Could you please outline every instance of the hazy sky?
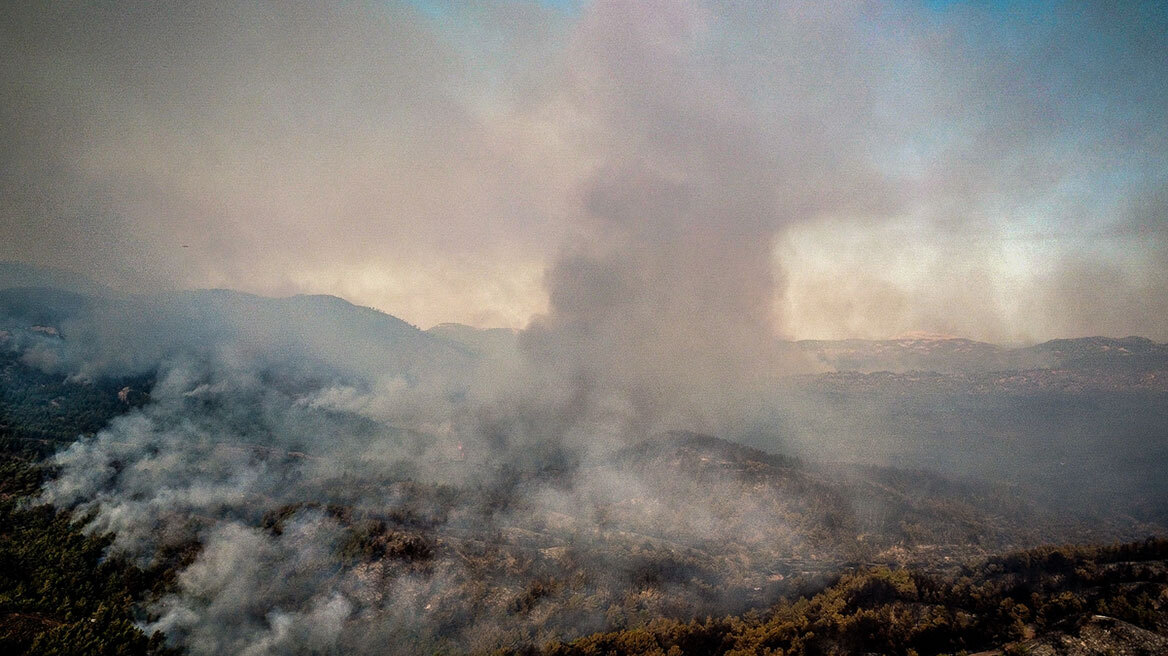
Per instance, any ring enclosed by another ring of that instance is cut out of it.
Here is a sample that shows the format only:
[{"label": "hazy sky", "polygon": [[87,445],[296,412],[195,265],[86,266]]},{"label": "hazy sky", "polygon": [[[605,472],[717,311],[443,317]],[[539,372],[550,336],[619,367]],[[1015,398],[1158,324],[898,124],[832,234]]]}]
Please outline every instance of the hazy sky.
[{"label": "hazy sky", "polygon": [[351,2],[347,3],[105,2],[9,2],[0,11],[0,258],[68,268],[127,289],[222,286],[266,294],[333,293],[425,326],[445,321],[519,328],[543,313],[551,326],[598,315],[642,329],[696,315],[692,330],[768,330],[788,338],[885,337],[923,330],[1005,342],[1094,334],[1168,336],[1168,7],[1163,3],[889,3],[633,1]]}]

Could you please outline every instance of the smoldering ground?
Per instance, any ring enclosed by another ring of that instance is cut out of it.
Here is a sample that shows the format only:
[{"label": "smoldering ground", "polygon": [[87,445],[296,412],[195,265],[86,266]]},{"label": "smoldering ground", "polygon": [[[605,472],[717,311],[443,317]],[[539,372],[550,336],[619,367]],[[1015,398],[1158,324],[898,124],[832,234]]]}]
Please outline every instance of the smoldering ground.
[{"label": "smoldering ground", "polygon": [[[324,389],[276,365],[255,376],[234,363],[175,366],[152,389],[150,404],[119,419],[95,437],[81,440],[53,459],[59,475],[46,486],[44,500],[92,514],[91,530],[116,532],[115,548],[148,564],[177,551],[197,549],[170,591],[147,604],[146,629],[159,629],[194,653],[297,653],[328,648],[354,653],[408,653],[439,648],[480,649],[529,644],[662,616],[681,617],[735,611],[774,600],[793,560],[830,573],[842,561],[871,556],[898,543],[978,541],[988,547],[1001,541],[985,532],[991,502],[995,516],[1014,503],[988,497],[981,503],[960,501],[966,489],[936,492],[927,501],[905,502],[901,492],[878,494],[774,457],[704,438],[677,435],[629,445],[619,422],[603,415],[552,420],[548,406],[467,413],[474,401],[432,399],[427,420],[443,430],[404,424],[406,416],[417,417],[418,399],[392,421],[385,398],[375,414],[338,410],[329,399],[353,400],[352,379]],[[1024,509],[994,527],[1010,543],[1036,540],[1042,518]],[[908,538],[896,528],[906,521],[928,525],[929,535]],[[956,517],[937,511],[946,503],[964,508]],[[563,435],[526,430],[569,425]]]},{"label": "smoldering ground", "polygon": [[[90,530],[116,533],[114,548],[149,564],[187,553],[173,589],[145,605],[144,627],[162,630],[195,653],[295,653],[329,648],[358,653],[414,652],[438,648],[481,649],[534,643],[665,615],[679,617],[737,611],[772,602],[796,571],[829,573],[842,564],[920,545],[958,545],[975,551],[1060,537],[1058,519],[992,487],[876,470],[824,468],[687,433],[660,434],[677,413],[648,416],[658,405],[638,406],[614,378],[563,375],[563,360],[540,361],[520,337],[476,350],[330,298],[268,299],[219,291],[181,295],[211,325],[190,332],[204,336],[161,350],[147,339],[135,355],[131,326],[194,324],[194,314],[159,317],[185,305],[160,299],[116,306],[149,308],[148,316],[128,316],[113,338],[81,330],[92,311],[60,318],[57,336],[28,326],[34,318],[11,318],[6,346],[38,353],[30,362],[64,375],[73,367],[92,379],[157,356],[148,403],[57,455],[43,499],[92,515]],[[357,325],[365,317],[366,339],[388,353],[359,358],[342,348],[315,348],[313,337],[330,325]],[[81,365],[107,349],[128,359],[93,358],[100,366]],[[83,351],[68,345],[87,337]],[[89,296],[89,306],[110,301]]]},{"label": "smoldering ground", "polygon": [[[380,628],[379,640],[363,646],[373,654],[393,648],[406,652],[447,639],[465,646],[472,626],[506,625],[508,596],[519,597],[530,570],[557,571],[546,563],[507,565],[507,559],[538,549],[522,549],[501,531],[527,531],[550,513],[567,510],[589,523],[586,492],[571,493],[573,471],[559,470],[549,488],[528,472],[506,470],[517,460],[490,451],[493,442],[455,433],[437,440],[320,407],[320,395],[293,396],[257,381],[236,368],[199,376],[177,367],[154,386],[151,406],[119,420],[93,440],[82,441],[55,459],[62,473],[46,490],[47,500],[96,512],[93,529],[117,531],[118,548],[145,558],[193,540],[202,545],[198,559],[180,576],[177,593],[158,601],[156,625],[198,653],[247,653],[249,649],[277,651],[336,640],[344,624],[348,643],[367,632],[354,626],[359,619]],[[546,546],[562,548],[572,543],[570,528]],[[402,540],[420,543],[412,552],[392,546]],[[465,456],[457,452],[453,440],[465,442]],[[598,616],[581,626],[600,626]]]}]

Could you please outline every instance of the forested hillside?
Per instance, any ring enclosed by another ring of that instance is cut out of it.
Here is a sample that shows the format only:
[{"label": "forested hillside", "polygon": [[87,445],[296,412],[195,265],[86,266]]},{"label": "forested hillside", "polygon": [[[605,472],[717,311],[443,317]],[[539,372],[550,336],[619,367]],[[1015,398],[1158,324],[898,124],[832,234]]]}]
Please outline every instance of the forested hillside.
[{"label": "forested hillside", "polygon": [[0,454],[0,653],[64,656],[115,655],[119,656],[176,654],[180,652],[164,647],[164,635],[147,635],[139,626],[144,617],[138,603],[167,584],[174,574],[173,567],[182,557],[162,558],[159,565],[147,572],[108,551],[111,537],[84,532],[85,518],[35,502],[43,470],[27,458],[8,452]]},{"label": "forested hillside", "polygon": [[47,455],[70,443],[80,435],[91,435],[105,426],[111,418],[147,401],[151,380],[148,376],[106,377],[95,380],[78,379],[57,373],[48,373],[23,361],[19,354],[0,348],[0,447],[9,452]]},{"label": "forested hillside", "polygon": [[1005,654],[1124,654],[1153,656],[1168,651],[1168,540],[1151,539],[1141,542],[1100,547],[1047,547],[990,558],[975,565],[956,567],[946,572],[877,568],[845,574],[823,591],[740,616],[679,622],[660,619],[641,627],[593,635],[566,643],[551,643],[540,649],[508,652],[560,656],[703,654],[743,656],[755,654],[813,655],[836,654],[961,654],[1001,648]]}]

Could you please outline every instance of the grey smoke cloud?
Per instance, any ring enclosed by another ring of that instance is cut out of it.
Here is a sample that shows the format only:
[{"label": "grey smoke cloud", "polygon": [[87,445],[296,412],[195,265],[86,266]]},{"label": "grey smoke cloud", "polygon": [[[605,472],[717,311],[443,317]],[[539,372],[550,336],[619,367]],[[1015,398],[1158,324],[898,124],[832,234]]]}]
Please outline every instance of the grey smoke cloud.
[{"label": "grey smoke cloud", "polygon": [[[859,335],[931,328],[927,308],[891,322],[864,300],[871,286],[858,284],[828,317],[788,310],[811,306],[830,277],[789,285],[787,271],[806,265],[806,255],[766,257],[767,248],[793,225],[830,217],[863,234],[890,224],[927,226],[905,244],[909,255],[959,243],[971,232],[1018,251],[1018,234],[1042,235],[1033,253],[1000,272],[995,248],[976,259],[992,278],[976,289],[944,281],[955,331],[972,337],[1040,339],[1113,329],[1089,317],[1063,320],[1068,304],[1035,301],[1046,293],[1067,302],[1065,286],[1028,270],[1052,257],[1102,272],[1091,293],[1117,283],[1126,310],[1163,303],[1165,143],[1164,12],[1153,3],[1110,8],[881,7],[865,3],[596,3],[569,12],[533,4],[448,7],[434,16],[394,3],[338,6],[184,3],[14,5],[4,9],[3,186],[4,257],[74,268],[121,287],[225,286],[266,293],[332,292],[426,325],[446,320],[521,328],[563,294],[542,284],[541,271],[559,271],[563,246],[577,262],[585,249],[614,251],[619,240],[638,240],[673,268],[693,270],[725,251],[708,273],[730,289],[716,297],[727,311],[772,312],[773,330],[799,337],[828,336],[833,317]],[[887,277],[888,263],[857,246],[839,254],[836,271],[891,287],[913,308],[932,304],[920,290],[929,272],[907,268]],[[978,301],[986,287],[1012,275],[1022,281],[1015,299],[998,308]],[[1137,312],[1129,331],[1164,339],[1163,317]]]}]

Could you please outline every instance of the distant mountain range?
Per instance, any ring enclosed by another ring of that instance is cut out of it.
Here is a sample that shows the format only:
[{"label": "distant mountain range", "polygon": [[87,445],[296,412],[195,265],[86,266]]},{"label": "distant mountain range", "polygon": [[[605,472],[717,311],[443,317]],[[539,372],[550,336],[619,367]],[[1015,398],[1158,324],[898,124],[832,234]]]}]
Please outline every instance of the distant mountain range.
[{"label": "distant mountain range", "polygon": [[929,371],[942,373],[1008,371],[1035,369],[1168,370],[1168,345],[1135,336],[1122,338],[1092,337],[1053,340],[1027,347],[1006,347],[960,338],[877,340],[804,340],[793,343],[796,348],[830,371],[886,372]]},{"label": "distant mountain range", "polygon": [[[335,296],[312,295],[272,298],[223,289],[169,292],[146,295],[124,294],[72,272],[11,262],[0,262],[0,320],[65,329],[87,340],[119,340],[119,347],[138,342],[154,350],[156,356],[169,347],[187,348],[232,338],[252,343],[268,342],[273,348],[295,351],[302,343],[324,348],[329,358],[359,352],[363,361],[372,353],[377,366],[398,368],[427,357],[456,358],[512,351],[517,347],[517,333],[504,329],[481,329],[448,322],[423,331],[387,313],[355,305]],[[889,340],[800,340],[784,344],[820,372],[904,372],[972,373],[1050,369],[1141,372],[1168,370],[1168,345],[1140,337],[1089,337],[1053,340],[1032,346],[1009,347],[947,336],[915,336]],[[331,342],[340,348],[326,348]]]}]

